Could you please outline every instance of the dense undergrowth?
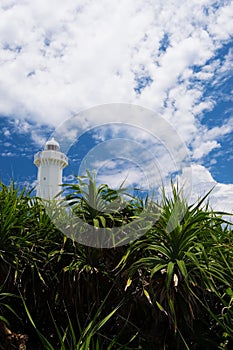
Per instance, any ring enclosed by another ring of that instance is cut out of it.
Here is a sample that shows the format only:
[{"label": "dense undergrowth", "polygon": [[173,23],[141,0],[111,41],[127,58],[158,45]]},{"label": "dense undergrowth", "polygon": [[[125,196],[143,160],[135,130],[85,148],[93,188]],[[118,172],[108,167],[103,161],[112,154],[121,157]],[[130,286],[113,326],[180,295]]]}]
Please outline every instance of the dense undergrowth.
[{"label": "dense undergrowth", "polygon": [[[192,205],[188,205],[176,186],[172,185],[173,196],[169,197],[164,193],[162,203],[154,204],[159,215],[158,219],[147,232],[133,242],[107,249],[90,247],[77,243],[60,232],[51,221],[40,199],[32,196],[30,191],[17,189],[13,183],[8,186],[0,183],[0,349],[26,349],[30,350],[51,349],[61,350],[138,349],[148,350],[173,349],[181,350],[186,349],[231,349],[233,344],[233,235],[231,226],[225,224],[221,214],[212,211],[204,202],[205,198]],[[69,193],[67,198],[73,212],[94,227],[98,236],[98,227],[120,227],[134,220],[142,213],[146,205],[144,199],[132,198],[122,206],[113,206],[111,212],[105,212],[106,205],[120,203],[122,188],[119,192],[109,189],[107,185],[98,186],[89,174],[88,183],[77,177],[77,184],[68,186]]]}]

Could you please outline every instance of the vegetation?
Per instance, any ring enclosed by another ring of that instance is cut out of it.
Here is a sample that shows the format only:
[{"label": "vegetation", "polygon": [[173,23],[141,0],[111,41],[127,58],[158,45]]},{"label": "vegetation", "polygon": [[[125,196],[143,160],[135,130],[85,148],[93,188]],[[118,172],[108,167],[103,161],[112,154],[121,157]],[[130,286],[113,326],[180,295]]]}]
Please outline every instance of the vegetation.
[{"label": "vegetation", "polygon": [[[9,186],[0,183],[0,349],[57,350],[144,349],[142,350],[183,349],[231,349],[233,344],[233,228],[224,221],[223,214],[212,211],[206,203],[206,196],[196,203],[189,205],[182,196],[177,186],[172,183],[173,195],[168,198],[164,192],[162,203],[152,203],[158,218],[142,236],[135,232],[137,240],[107,249],[83,245],[62,234],[49,217],[40,199],[32,196],[30,191],[17,189],[12,182]],[[73,213],[94,228],[97,236],[100,228],[122,227],[126,224],[143,217],[143,212],[147,206],[146,199],[125,197],[125,191],[122,187],[118,191],[110,189],[107,185],[97,186],[95,180],[88,172],[87,179],[77,178],[77,184],[68,186],[67,200]],[[140,226],[144,227],[142,218],[135,230],[140,230]]]}]

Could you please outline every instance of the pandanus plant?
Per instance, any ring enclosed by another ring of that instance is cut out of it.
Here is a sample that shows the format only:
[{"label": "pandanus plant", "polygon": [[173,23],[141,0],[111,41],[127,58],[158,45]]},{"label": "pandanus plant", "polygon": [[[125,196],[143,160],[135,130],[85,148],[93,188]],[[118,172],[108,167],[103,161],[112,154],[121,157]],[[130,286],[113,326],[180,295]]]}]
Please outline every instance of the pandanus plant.
[{"label": "pandanus plant", "polygon": [[[183,197],[177,186],[173,186],[173,193],[171,197],[167,197],[164,190],[162,203],[146,203],[146,199],[132,198],[126,201],[125,192],[122,185],[119,191],[110,189],[106,184],[98,186],[94,177],[88,173],[84,178],[76,177],[77,183],[64,186],[67,191],[66,203],[73,213],[97,233],[99,229],[106,229],[118,228],[124,230],[125,224],[138,220],[138,225],[134,226],[136,241],[110,249],[93,247],[83,245],[60,232],[40,200],[31,196],[30,192],[17,190],[13,184],[9,186],[0,185],[0,256],[1,260],[0,273],[4,305],[10,305],[11,310],[16,310],[22,322],[16,323],[16,317],[9,317],[10,324],[22,329],[22,333],[29,335],[28,346],[40,348],[38,334],[43,344],[42,348],[54,349],[62,348],[86,349],[90,348],[137,349],[141,348],[150,350],[171,349],[229,349],[233,338],[232,329],[233,241],[232,230],[223,219],[223,213],[214,212],[205,203],[208,195],[190,206]],[[6,318],[14,313],[3,306],[0,321],[6,324]],[[12,289],[23,299],[17,303],[20,298],[9,297]],[[63,215],[64,211],[55,208],[55,215]],[[68,212],[65,224],[70,225]]]},{"label": "pandanus plant", "polygon": [[75,214],[94,227],[111,227],[120,223],[122,218],[120,214],[125,204],[123,195],[126,195],[126,190],[123,186],[123,184],[116,190],[111,188],[106,184],[102,184],[98,185],[94,174],[92,175],[87,169],[87,176],[75,176],[76,183],[70,184],[65,184],[63,185],[68,193],[66,194],[65,201],[71,207]]},{"label": "pandanus plant", "polygon": [[[184,337],[189,333],[190,347],[197,331],[196,323],[205,314],[205,322],[209,316],[210,324],[205,328],[214,328],[216,323],[215,314],[221,310],[220,290],[230,288],[233,282],[232,277],[233,256],[220,238],[225,222],[221,213],[211,211],[205,202],[209,193],[196,203],[189,205],[176,185],[172,184],[173,197],[167,197],[164,190],[159,219],[143,237],[130,245],[118,266],[128,274],[127,288],[135,283],[147,299],[153,310],[155,320],[153,332],[163,334],[164,341],[169,334],[182,341],[182,346],[178,341],[177,348],[189,348]],[[209,333],[206,329],[202,333]],[[212,339],[209,339],[211,347]]]}]

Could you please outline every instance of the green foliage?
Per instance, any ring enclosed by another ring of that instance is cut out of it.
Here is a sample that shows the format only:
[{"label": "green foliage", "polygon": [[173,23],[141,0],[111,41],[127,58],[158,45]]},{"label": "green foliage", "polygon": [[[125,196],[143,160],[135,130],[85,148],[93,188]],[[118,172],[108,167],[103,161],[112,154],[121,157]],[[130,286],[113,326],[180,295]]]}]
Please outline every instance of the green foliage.
[{"label": "green foliage", "polygon": [[13,183],[9,186],[0,183],[0,283],[1,287],[0,302],[0,339],[0,343],[8,340],[4,338],[4,325],[14,332],[20,332],[28,335],[27,349],[83,350],[92,349],[144,349],[148,350],[173,349],[231,349],[233,340],[232,325],[233,313],[233,273],[233,238],[231,226],[223,220],[223,213],[214,212],[205,204],[208,194],[196,203],[189,205],[176,185],[172,184],[173,196],[167,197],[164,190],[161,203],[149,203],[157,220],[151,219],[151,226],[144,235],[140,237],[140,228],[145,229],[150,222],[142,216],[144,211],[148,217],[146,199],[127,197],[123,186],[118,190],[112,190],[106,184],[98,186],[94,177],[88,172],[86,177],[76,177],[77,183],[65,186],[68,193],[66,198],[73,213],[90,225],[97,228],[121,227],[140,218],[139,223],[135,228],[135,236],[140,238],[129,244],[109,249],[98,248],[82,245],[63,235],[54,225],[39,198],[33,197],[30,191],[17,189]]},{"label": "green foliage", "polygon": [[85,222],[96,227],[113,227],[113,226],[123,222],[121,212],[125,205],[125,201],[121,195],[126,194],[126,189],[122,187],[123,185],[117,190],[112,189],[106,184],[97,185],[95,177],[89,172],[87,172],[87,176],[75,177],[77,183],[71,185],[67,184],[62,185],[70,192],[66,196],[65,200],[73,210],[75,214]]},{"label": "green foliage", "polygon": [[[221,228],[224,221],[219,214],[208,210],[208,205],[203,208],[203,204],[208,194],[197,203],[189,206],[173,184],[173,198],[167,198],[164,192],[161,207],[161,214],[159,219],[143,237],[129,247],[126,255],[122,258],[121,265],[122,269],[128,271],[129,276],[137,285],[140,280],[142,291],[153,308],[155,313],[163,313],[166,317],[173,335],[177,334],[178,348],[180,348],[179,335],[186,348],[187,344],[184,339],[187,333],[191,345],[193,336],[197,335],[196,320],[201,320],[204,314],[205,320],[209,320],[209,316],[213,317],[215,321],[219,321],[216,312],[220,313],[223,302],[220,291],[233,285],[232,272],[233,261],[232,256],[232,245],[228,240],[232,241],[232,231]],[[209,332],[209,347],[214,347]],[[167,323],[165,321],[164,338],[167,332]],[[224,241],[228,241],[227,246]],[[160,323],[160,333],[162,328]]]}]

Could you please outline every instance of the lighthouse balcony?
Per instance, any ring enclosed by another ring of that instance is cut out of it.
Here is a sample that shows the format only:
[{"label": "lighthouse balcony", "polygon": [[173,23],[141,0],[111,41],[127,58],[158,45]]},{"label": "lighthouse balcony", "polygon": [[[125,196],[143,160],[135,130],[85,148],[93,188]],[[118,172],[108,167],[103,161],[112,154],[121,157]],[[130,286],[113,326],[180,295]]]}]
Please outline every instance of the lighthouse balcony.
[{"label": "lighthouse balcony", "polygon": [[65,167],[68,165],[68,157],[63,153],[58,151],[44,150],[43,151],[36,153],[34,157],[34,163],[37,167],[38,166],[43,163],[46,164],[55,164]]}]

